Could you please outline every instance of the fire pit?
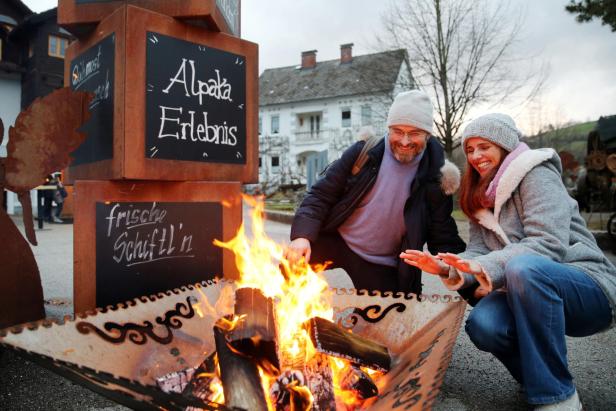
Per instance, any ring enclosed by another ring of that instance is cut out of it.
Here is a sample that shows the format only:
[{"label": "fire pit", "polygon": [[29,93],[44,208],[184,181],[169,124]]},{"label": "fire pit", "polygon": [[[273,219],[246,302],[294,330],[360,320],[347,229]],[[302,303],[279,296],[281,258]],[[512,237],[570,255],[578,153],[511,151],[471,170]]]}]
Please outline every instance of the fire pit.
[{"label": "fire pit", "polygon": [[137,409],[278,410],[429,409],[438,393],[462,319],[465,303],[456,297],[407,295],[328,288],[322,277],[306,264],[290,265],[282,256],[283,249],[264,237],[258,206],[253,219],[253,241],[247,241],[242,228],[235,239],[218,245],[234,251],[242,277],[238,281],[222,280],[196,284],[80,315],[61,324],[44,321],[0,332],[1,344],[62,375],[118,402]]}]

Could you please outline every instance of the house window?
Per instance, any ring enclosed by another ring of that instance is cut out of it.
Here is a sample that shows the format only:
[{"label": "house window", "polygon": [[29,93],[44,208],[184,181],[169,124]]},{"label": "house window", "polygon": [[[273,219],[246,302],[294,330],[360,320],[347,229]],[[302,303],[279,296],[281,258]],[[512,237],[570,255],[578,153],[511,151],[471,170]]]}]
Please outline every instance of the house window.
[{"label": "house window", "polygon": [[372,123],[372,113],[371,106],[362,106],[361,111],[361,122],[362,126],[371,125]]},{"label": "house window", "polygon": [[280,157],[278,156],[272,156],[271,160],[271,164],[272,168],[276,168],[279,167],[280,163]]},{"label": "house window", "polygon": [[31,43],[30,42],[28,49],[28,57],[31,58],[33,57],[34,53],[34,45]]},{"label": "house window", "polygon": [[262,134],[262,118],[263,117],[259,116],[258,121],[258,134]]},{"label": "house window", "polygon": [[279,115],[272,115],[271,118],[271,132],[272,134],[276,134],[279,133]]},{"label": "house window", "polygon": [[53,57],[64,58],[66,49],[68,45],[68,40],[59,36],[49,35],[48,42],[48,55]]},{"label": "house window", "polygon": [[342,126],[343,127],[350,127],[351,125],[351,110],[349,109],[343,109],[341,114]]},{"label": "house window", "polygon": [[262,166],[262,159],[263,158],[259,157],[258,162],[258,167],[261,168]]}]

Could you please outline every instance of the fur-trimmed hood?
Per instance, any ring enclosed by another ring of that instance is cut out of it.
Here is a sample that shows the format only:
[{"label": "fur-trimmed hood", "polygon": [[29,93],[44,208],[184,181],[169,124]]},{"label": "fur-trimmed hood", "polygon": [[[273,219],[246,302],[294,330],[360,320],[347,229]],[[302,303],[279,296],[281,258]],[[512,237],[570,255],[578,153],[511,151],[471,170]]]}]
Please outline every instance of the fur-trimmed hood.
[{"label": "fur-trimmed hood", "polygon": [[446,159],[445,160],[443,166],[440,168],[441,176],[440,180],[442,189],[445,194],[450,195],[454,194],[458,189],[460,185],[461,175],[459,168],[453,163]]},{"label": "fur-trimmed hood", "polygon": [[556,172],[561,173],[562,167],[560,159],[557,153],[551,147],[525,151],[512,161],[502,175],[497,188],[495,201],[494,212],[484,209],[479,210],[475,213],[475,217],[481,225],[495,232],[505,244],[510,244],[509,240],[499,224],[499,217],[503,205],[512,195],[526,175],[534,168],[540,164],[545,163]]}]

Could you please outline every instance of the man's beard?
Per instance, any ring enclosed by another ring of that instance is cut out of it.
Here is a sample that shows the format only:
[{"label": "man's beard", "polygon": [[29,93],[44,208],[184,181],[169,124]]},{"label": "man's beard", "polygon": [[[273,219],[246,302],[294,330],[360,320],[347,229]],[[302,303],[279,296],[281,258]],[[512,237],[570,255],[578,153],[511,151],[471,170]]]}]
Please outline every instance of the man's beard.
[{"label": "man's beard", "polygon": [[417,156],[417,155],[421,153],[426,146],[423,144],[418,144],[414,143],[410,145],[411,151],[404,150],[402,153],[398,148],[398,144],[394,143],[390,143],[390,147],[394,157],[397,161],[404,164],[412,162]]}]

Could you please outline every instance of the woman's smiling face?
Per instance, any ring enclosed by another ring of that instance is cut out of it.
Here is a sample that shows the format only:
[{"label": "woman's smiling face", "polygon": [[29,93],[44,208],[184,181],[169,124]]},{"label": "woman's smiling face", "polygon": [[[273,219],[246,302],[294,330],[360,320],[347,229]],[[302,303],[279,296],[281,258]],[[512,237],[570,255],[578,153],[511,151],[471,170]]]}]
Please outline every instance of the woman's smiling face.
[{"label": "woman's smiling face", "polygon": [[482,178],[483,177],[499,167],[506,154],[505,150],[497,145],[489,141],[479,137],[471,137],[466,141],[464,149],[469,163],[479,174]]}]

